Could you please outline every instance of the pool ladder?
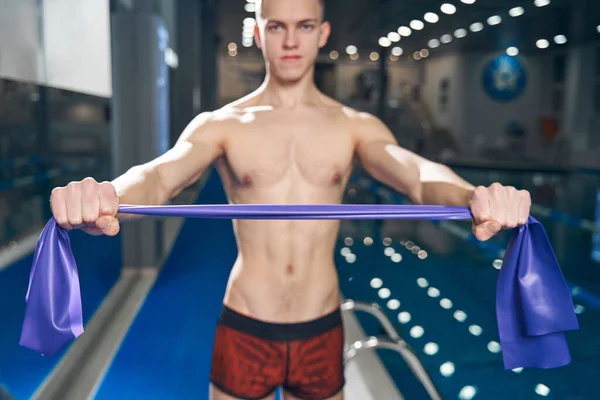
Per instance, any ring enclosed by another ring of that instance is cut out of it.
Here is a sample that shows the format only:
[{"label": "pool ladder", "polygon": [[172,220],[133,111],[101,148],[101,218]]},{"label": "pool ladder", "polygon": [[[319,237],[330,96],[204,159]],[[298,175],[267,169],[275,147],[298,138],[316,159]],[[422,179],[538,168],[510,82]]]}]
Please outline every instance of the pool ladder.
[{"label": "pool ladder", "polygon": [[387,337],[370,337],[357,341],[350,346],[346,352],[345,359],[346,363],[354,358],[360,351],[368,349],[388,349],[398,352],[403,358],[415,376],[423,386],[432,400],[441,400],[442,398],[430,377],[415,353],[401,337],[393,326],[391,322],[383,312],[380,306],[376,303],[357,302],[353,300],[345,300],[341,305],[341,310],[346,312],[351,311],[363,311],[377,318],[387,334]]}]

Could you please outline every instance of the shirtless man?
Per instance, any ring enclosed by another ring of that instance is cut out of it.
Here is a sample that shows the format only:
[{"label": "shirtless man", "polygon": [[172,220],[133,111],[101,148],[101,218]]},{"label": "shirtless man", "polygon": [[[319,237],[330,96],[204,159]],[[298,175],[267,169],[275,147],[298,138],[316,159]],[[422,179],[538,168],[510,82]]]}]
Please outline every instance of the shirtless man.
[{"label": "shirtless man", "polygon": [[[79,228],[91,234],[117,235],[120,221],[130,217],[117,214],[118,204],[162,205],[198,179],[213,163],[218,170],[230,202],[237,204],[339,204],[356,159],[377,180],[407,195],[414,203],[469,206],[473,214],[473,232],[479,240],[487,240],[504,228],[515,227],[526,222],[530,211],[529,193],[498,184],[475,188],[444,166],[429,161],[398,146],[392,134],[377,118],[348,108],[319,92],[312,79],[318,52],[327,42],[331,27],[323,19],[323,0],[264,0],[263,4],[257,1],[256,43],[262,50],[267,69],[266,81],[256,92],[219,110],[198,115],[184,131],[175,146],[157,159],[131,169],[111,182],[97,183],[92,177],[53,190],[51,204],[56,223],[67,229]],[[228,282],[213,349],[210,392],[212,399],[273,399],[275,387],[283,387],[285,399],[343,399],[343,337],[338,279],[334,263],[334,249],[340,221],[235,220],[234,226],[239,252]]]}]

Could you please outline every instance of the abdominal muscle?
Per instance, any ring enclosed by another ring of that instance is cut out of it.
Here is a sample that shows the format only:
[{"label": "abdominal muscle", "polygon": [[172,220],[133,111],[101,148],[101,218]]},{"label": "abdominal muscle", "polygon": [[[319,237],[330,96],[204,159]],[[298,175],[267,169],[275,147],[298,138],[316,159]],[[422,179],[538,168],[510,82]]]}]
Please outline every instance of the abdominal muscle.
[{"label": "abdominal muscle", "polygon": [[333,253],[340,221],[256,220],[235,220],[234,224],[239,250],[238,257],[233,267],[227,287],[224,300],[225,305],[239,312],[264,321],[287,323],[306,321],[317,318],[332,311],[340,305],[337,273],[333,259]]}]

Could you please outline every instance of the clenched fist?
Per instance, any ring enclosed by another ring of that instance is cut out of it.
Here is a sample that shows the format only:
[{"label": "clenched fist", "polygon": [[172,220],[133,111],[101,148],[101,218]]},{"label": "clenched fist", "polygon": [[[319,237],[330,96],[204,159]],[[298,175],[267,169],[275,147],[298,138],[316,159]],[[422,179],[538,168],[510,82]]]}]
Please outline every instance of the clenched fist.
[{"label": "clenched fist", "polygon": [[99,183],[92,178],[86,178],[82,181],[69,183],[66,187],[60,187],[53,189],[51,197],[51,207],[54,218],[58,225],[68,230],[75,229],[81,229],[89,234],[115,236],[119,231],[120,227],[117,217],[119,202],[114,186],[109,182]]},{"label": "clenched fist", "polygon": [[473,233],[478,240],[482,241],[486,241],[497,234],[504,228],[514,228],[526,224],[530,215],[531,203],[530,192],[523,190],[518,190],[511,186],[504,186],[498,183],[495,183],[488,187],[479,186],[472,193],[469,203],[470,209],[473,216]]}]

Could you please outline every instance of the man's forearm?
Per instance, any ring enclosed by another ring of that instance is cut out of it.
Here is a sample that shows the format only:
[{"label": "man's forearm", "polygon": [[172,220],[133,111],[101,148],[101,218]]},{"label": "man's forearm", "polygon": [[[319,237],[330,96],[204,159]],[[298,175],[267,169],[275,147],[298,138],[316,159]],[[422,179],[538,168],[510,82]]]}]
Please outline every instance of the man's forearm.
[{"label": "man's forearm", "polygon": [[[111,182],[115,188],[120,204],[151,205],[164,205],[169,199],[169,194],[162,187],[156,171],[144,165],[133,167],[123,174],[115,179]],[[119,214],[119,220],[126,220],[140,217],[136,215],[124,214]]]},{"label": "man's forearm", "polygon": [[423,204],[457,206],[468,206],[469,199],[474,189],[474,186],[460,177],[448,167],[439,163],[427,162],[421,165],[420,169],[421,187],[420,189],[421,193],[420,198]]}]

